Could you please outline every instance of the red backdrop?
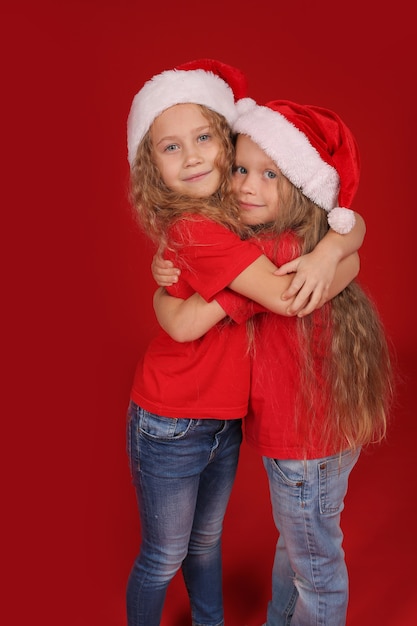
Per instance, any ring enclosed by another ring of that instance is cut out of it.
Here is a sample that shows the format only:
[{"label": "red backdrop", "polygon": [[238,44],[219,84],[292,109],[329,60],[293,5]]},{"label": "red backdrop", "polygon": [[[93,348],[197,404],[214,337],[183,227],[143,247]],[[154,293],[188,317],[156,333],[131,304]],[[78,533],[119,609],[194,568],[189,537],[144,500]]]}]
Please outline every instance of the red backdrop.
[{"label": "red backdrop", "polygon": [[[151,303],[154,286],[150,276],[151,247],[135,227],[127,200],[126,119],[133,94],[150,75],[190,59],[209,56],[238,66],[249,76],[249,94],[260,102],[279,97],[335,108],[355,131],[362,153],[362,179],[354,208],[364,216],[368,230],[362,252],[361,280],[375,298],[397,354],[402,378],[389,443],[365,456],[352,479],[344,517],[347,557],[351,572],[350,624],[407,625],[415,622],[417,612],[408,583],[416,554],[412,529],[416,521],[416,472],[412,463],[416,428],[412,420],[410,382],[414,382],[416,338],[412,301],[415,284],[414,247],[415,77],[413,61],[414,23],[406,1],[400,0],[390,12],[378,7],[368,14],[361,0],[337,5],[331,0],[246,6],[215,1],[201,6],[183,1],[150,3],[128,0],[24,1],[3,4],[1,8],[3,165],[3,303],[4,411],[3,568],[9,581],[0,613],[2,623],[12,626],[38,621],[46,626],[124,626],[125,582],[138,545],[139,527],[125,453],[125,414],[135,363],[155,325]],[[265,479],[259,458],[243,445],[239,474],[225,523],[225,601],[229,626],[260,625],[264,616],[275,540]],[[189,623],[182,581],[177,577],[169,591],[163,626],[183,626]]]}]

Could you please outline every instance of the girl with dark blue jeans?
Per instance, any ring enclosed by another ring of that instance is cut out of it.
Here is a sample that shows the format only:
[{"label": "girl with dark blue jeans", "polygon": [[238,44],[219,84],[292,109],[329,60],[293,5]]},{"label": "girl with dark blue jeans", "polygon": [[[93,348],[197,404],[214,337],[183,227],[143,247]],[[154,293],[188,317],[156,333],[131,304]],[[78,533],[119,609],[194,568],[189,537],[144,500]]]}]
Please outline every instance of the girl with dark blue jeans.
[{"label": "girl with dark blue jeans", "polygon": [[128,441],[131,470],[139,503],[142,542],[141,549],[131,572],[128,588],[129,623],[159,624],[167,586],[181,566],[191,603],[193,622],[196,626],[205,625],[220,626],[223,622],[221,586],[222,575],[221,560],[221,537],[224,516],[235,477],[242,437],[241,420],[179,419],[167,419],[147,412],[132,403],[129,408]]}]

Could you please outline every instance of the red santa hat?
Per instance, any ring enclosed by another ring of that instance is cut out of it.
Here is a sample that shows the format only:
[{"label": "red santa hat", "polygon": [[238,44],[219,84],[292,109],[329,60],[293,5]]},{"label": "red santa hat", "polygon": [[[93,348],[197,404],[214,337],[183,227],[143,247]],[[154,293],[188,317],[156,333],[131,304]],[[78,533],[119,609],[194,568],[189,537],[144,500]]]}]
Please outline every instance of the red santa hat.
[{"label": "red santa hat", "polygon": [[171,70],[164,71],[148,80],[134,97],[128,118],[127,127],[128,159],[130,166],[133,165],[139,144],[155,119],[165,110],[177,104],[186,103],[191,103],[203,105],[224,116],[230,125],[235,121],[236,116],[235,101],[246,96],[247,86],[247,79],[239,69],[213,59],[199,59],[178,66]]},{"label": "red santa hat", "polygon": [[246,98],[237,103],[238,116],[233,126],[235,132],[247,135],[275,162],[284,175],[312,201],[328,212],[328,222],[332,229],[341,234],[349,232],[355,224],[355,213],[349,208],[357,190],[359,181],[360,163],[359,153],[356,141],[350,130],[337,114],[330,110],[312,105],[302,105],[286,100],[277,100],[269,102],[264,106],[259,106],[252,99]]}]

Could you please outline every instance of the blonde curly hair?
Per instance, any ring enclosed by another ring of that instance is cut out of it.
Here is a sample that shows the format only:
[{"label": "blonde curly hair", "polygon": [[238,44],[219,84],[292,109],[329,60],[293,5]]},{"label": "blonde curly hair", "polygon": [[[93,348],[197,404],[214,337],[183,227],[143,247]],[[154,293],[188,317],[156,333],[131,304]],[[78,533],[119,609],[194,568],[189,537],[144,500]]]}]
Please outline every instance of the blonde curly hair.
[{"label": "blonde curly hair", "polygon": [[[300,395],[296,415],[297,425],[308,446],[308,436],[316,430],[314,409],[319,384],[327,411],[327,421],[324,427],[320,422],[323,447],[331,446],[341,450],[353,448],[380,441],[386,436],[387,424],[393,397],[393,379],[392,356],[382,322],[375,304],[358,283],[354,280],[338,295],[313,314],[296,320],[300,349],[298,366]],[[280,237],[285,231],[292,230],[297,236],[299,244],[294,240],[293,257],[310,252],[329,230],[326,212],[311,201],[287,179],[281,174],[278,178],[278,189],[281,200],[280,209],[274,223],[252,229],[252,236],[273,237],[277,249],[280,244]],[[322,368],[318,380],[315,359],[319,353]],[[319,339],[317,335],[317,322],[320,328]]]},{"label": "blonde curly hair", "polygon": [[188,214],[200,214],[225,226],[237,234],[242,235],[248,229],[240,222],[239,207],[231,188],[231,177],[234,155],[234,148],[232,132],[225,118],[221,115],[202,105],[197,105],[208,121],[213,135],[219,139],[221,147],[216,162],[221,174],[221,182],[219,188],[210,197],[201,199],[181,195],[169,189],[165,184],[155,163],[150,131],[145,135],[138,148],[137,154],[131,170],[130,189],[130,199],[140,225],[144,231],[158,246],[167,244],[167,233],[170,226],[177,220],[183,218]]}]

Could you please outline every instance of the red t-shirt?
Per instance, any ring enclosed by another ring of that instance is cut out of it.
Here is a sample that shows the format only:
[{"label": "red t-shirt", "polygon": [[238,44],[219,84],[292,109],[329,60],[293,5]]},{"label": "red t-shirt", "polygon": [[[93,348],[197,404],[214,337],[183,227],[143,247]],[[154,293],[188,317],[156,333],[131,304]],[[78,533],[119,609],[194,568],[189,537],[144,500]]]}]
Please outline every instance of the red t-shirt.
[{"label": "red t-shirt", "polygon": [[[281,316],[270,312],[262,313],[256,317],[256,348],[253,354],[249,413],[245,420],[245,432],[248,443],[264,456],[281,459],[320,458],[337,452],[336,448],[322,446],[321,437],[325,421],[327,392],[322,372],[323,361],[326,357],[326,347],[330,341],[329,304],[310,315],[313,325],[311,349],[314,357],[314,384],[309,397],[305,393],[300,378],[300,361],[302,354],[297,330],[298,318]],[[298,255],[295,236],[291,233],[287,233],[280,238],[278,248],[273,240],[265,239],[258,243],[269,258],[279,266]],[[259,310],[259,304],[255,308],[252,302],[226,289],[216,298],[227,313],[240,323]],[[314,408],[314,426],[311,425]]]},{"label": "red t-shirt", "polygon": [[[250,381],[250,363],[247,351],[247,338],[245,325],[224,319],[198,340],[182,343],[175,342],[162,328],[150,343],[137,368],[131,394],[132,400],[144,409],[161,416],[176,417],[231,419],[244,417],[247,412]],[[196,292],[209,301],[263,253],[253,242],[244,242],[226,228],[202,216],[194,216],[178,221],[169,231],[169,249],[165,256],[181,269],[181,275],[178,283],[169,288],[171,295],[186,298]]]}]

